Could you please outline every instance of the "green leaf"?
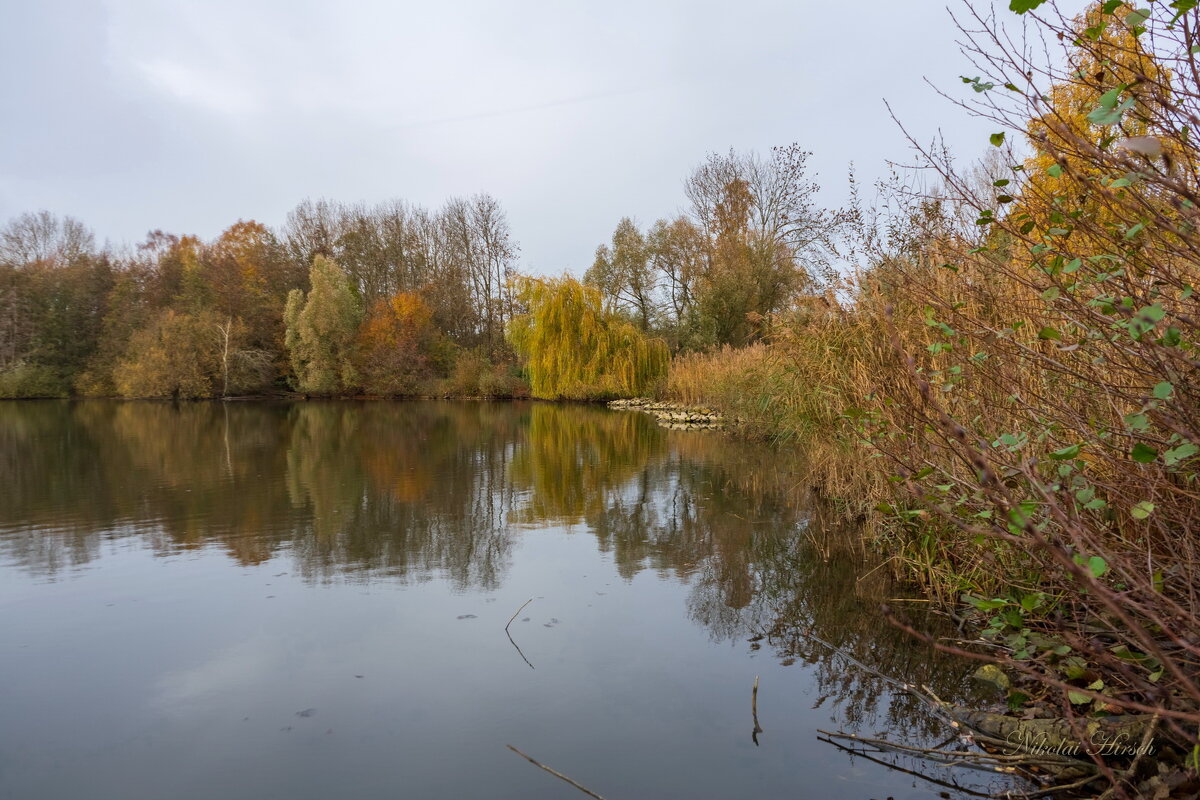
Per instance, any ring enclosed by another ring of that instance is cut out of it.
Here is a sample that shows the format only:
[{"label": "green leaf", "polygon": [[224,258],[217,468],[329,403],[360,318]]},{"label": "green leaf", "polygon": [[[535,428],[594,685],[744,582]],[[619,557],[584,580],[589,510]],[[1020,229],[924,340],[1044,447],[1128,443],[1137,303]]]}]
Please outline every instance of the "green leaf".
[{"label": "green leaf", "polygon": [[1111,110],[1116,109],[1121,93],[1127,87],[1121,86],[1110,90],[1101,95],[1098,101],[1100,107]]},{"label": "green leaf", "polygon": [[1145,228],[1144,223],[1139,222],[1128,229],[1125,234],[1124,238],[1128,240],[1133,238]]},{"label": "green leaf", "polygon": [[1080,657],[1073,656],[1064,660],[1063,665],[1064,670],[1068,678],[1072,680],[1079,680],[1087,673],[1088,669],[1087,664]]},{"label": "green leaf", "polygon": [[1145,519],[1155,510],[1155,504],[1147,501],[1141,501],[1134,506],[1131,510],[1131,514],[1133,518],[1138,520]]},{"label": "green leaf", "polygon": [[1174,0],[1169,7],[1177,9],[1176,13],[1171,19],[1168,24],[1168,29],[1173,29],[1175,23],[1189,11],[1196,7],[1198,0]]},{"label": "green leaf", "polygon": [[1165,311],[1160,304],[1155,304],[1144,307],[1138,310],[1137,314],[1138,318],[1150,323],[1155,323],[1162,320],[1165,315]]},{"label": "green leaf", "polygon": [[999,179],[993,182],[993,186],[1000,188],[1004,187],[1010,184],[1010,179]]},{"label": "green leaf", "polygon": [[1003,145],[1005,138],[1005,132],[1000,132],[998,133],[993,133],[989,138],[990,143],[994,146],[999,147]]},{"label": "green leaf", "polygon": [[974,91],[981,93],[994,88],[994,83],[983,81],[980,77],[970,78],[964,76],[960,76],[961,82],[971,85]]},{"label": "green leaf", "polygon": [[1108,566],[1105,560],[1099,556],[1093,556],[1087,559],[1087,565],[1089,570],[1094,578],[1099,578],[1108,572]]},{"label": "green leaf", "polygon": [[1170,382],[1164,381],[1155,385],[1152,390],[1153,397],[1160,400],[1168,400],[1174,391],[1174,386]]},{"label": "green leaf", "polygon": [[1042,4],[1046,0],[1011,0],[1009,6],[1010,10],[1023,15],[1027,12],[1035,9]]},{"label": "green leaf", "polygon": [[1147,9],[1135,9],[1125,16],[1125,22],[1132,27],[1137,27],[1142,25],[1150,16],[1151,12]]},{"label": "green leaf", "polygon": [[1124,4],[1123,0],[1107,0],[1102,7],[1102,12],[1107,15],[1111,15],[1117,8]]},{"label": "green leaf", "polygon": [[1047,302],[1051,302],[1058,298],[1061,293],[1059,288],[1052,286],[1044,291],[1041,295],[1042,299]]},{"label": "green leaf", "polygon": [[1158,456],[1157,450],[1141,442],[1137,442],[1133,447],[1131,453],[1131,459],[1138,463],[1152,463]]},{"label": "green leaf", "polygon": [[1128,661],[1138,662],[1144,660],[1149,657],[1144,653],[1130,650],[1127,646],[1122,644],[1110,648],[1110,652],[1118,658]]},{"label": "green leaf", "polygon": [[1051,327],[1043,327],[1038,334],[1038,338],[1044,340],[1061,340],[1061,334],[1055,329]]},{"label": "green leaf", "polygon": [[1168,450],[1163,453],[1164,462],[1169,466],[1173,466],[1182,461],[1196,454],[1200,449],[1197,445],[1189,442]]},{"label": "green leaf", "polygon": [[[1116,101],[1119,95],[1126,87],[1122,86],[1107,92],[1099,98],[1099,106],[1088,115],[1088,120],[1098,126],[1104,126],[1115,125],[1119,123],[1122,115],[1136,104],[1136,98],[1130,97],[1117,105]],[[1101,144],[1102,149],[1107,147],[1116,137],[1108,137]]]},{"label": "green leaf", "polygon": [[1074,691],[1068,691],[1068,698],[1072,704],[1085,704],[1090,702],[1092,698],[1090,696]]},{"label": "green leaf", "polygon": [[1046,169],[1047,174],[1053,177],[1057,177],[1061,176],[1062,172],[1062,166],[1058,164],[1054,164]]},{"label": "green leaf", "polygon": [[1102,107],[1098,107],[1087,115],[1087,120],[1094,125],[1099,126],[1110,126],[1119,123],[1121,116],[1121,112],[1116,109],[1110,109]]},{"label": "green leaf", "polygon": [[1049,457],[1054,460],[1069,460],[1077,457],[1081,450],[1081,445],[1076,444],[1052,452]]},{"label": "green leaf", "polygon": [[966,596],[968,602],[981,611],[989,611],[1002,608],[1008,605],[1008,601],[1002,598],[995,598],[990,600],[976,597]]},{"label": "green leaf", "polygon": [[1143,431],[1148,430],[1150,423],[1149,417],[1144,414],[1138,413],[1127,415],[1124,419],[1126,424],[1131,430],[1138,431]]}]

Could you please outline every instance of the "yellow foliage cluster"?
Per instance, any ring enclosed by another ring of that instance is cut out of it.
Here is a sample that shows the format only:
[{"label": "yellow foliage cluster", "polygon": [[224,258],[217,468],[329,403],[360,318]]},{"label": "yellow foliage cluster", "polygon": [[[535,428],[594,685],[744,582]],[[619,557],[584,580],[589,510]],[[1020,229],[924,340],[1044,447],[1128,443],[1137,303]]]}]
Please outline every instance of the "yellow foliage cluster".
[{"label": "yellow foliage cluster", "polygon": [[605,308],[600,291],[565,275],[557,279],[519,278],[516,289],[517,301],[529,311],[514,317],[509,324],[508,336],[516,352],[526,360],[533,396],[546,399],[599,399],[635,396],[650,391],[657,380],[666,374],[669,357],[666,343],[649,338],[628,321]]},{"label": "yellow foliage cluster", "polygon": [[114,382],[119,393],[127,397],[159,397],[204,398],[216,396],[219,388],[220,363],[214,335],[215,320],[205,314],[184,314],[168,310],[146,327],[135,332],[130,339],[126,356],[118,362],[113,372]]}]

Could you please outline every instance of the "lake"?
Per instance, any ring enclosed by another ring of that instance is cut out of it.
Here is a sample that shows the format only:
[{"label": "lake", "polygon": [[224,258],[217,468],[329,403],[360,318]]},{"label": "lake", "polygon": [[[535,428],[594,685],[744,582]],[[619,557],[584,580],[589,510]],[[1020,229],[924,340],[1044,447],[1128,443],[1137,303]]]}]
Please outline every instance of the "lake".
[{"label": "lake", "polygon": [[[667,431],[642,414],[581,405],[436,401],[172,403],[88,400],[8,402],[0,412],[0,798],[582,798],[586,795],[506,749],[509,744],[607,798],[924,798],[964,794],[847,754],[819,738],[819,729],[853,731],[931,747],[949,735],[917,702],[828,647],[832,644],[880,673],[929,686],[948,701],[973,702],[972,666],[940,655],[885,622],[879,604],[911,609],[856,534],[807,496],[797,456],[710,432]],[[986,773],[945,772],[909,759],[901,764],[975,790],[998,785]],[[757,734],[751,692],[757,677]]]}]

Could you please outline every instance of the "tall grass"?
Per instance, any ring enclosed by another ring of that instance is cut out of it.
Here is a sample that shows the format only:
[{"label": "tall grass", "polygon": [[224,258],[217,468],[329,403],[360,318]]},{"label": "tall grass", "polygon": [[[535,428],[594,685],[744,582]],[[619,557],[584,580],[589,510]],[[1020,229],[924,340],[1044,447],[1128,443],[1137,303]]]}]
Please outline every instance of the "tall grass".
[{"label": "tall grass", "polygon": [[[986,53],[998,73],[987,86],[1018,85],[1037,69],[1053,86],[989,106],[991,117],[1017,135],[1030,130],[1037,154],[1025,161],[1006,151],[981,183],[964,176],[936,152],[924,155],[945,183],[939,194],[895,193],[897,214],[877,224],[862,220],[858,250],[864,268],[835,298],[819,298],[776,325],[769,345],[677,359],[664,391],[675,398],[717,406],[753,433],[816,449],[810,478],[853,510],[869,509],[879,541],[945,599],[962,599],[980,610],[997,648],[973,656],[997,660],[1036,683],[1022,690],[1072,717],[1098,713],[1152,713],[1188,780],[1196,780],[1200,749],[1193,749],[1200,724],[1200,360],[1196,358],[1200,277],[1200,150],[1190,129],[1200,114],[1200,72],[1156,68],[1138,38],[1149,25],[1162,52],[1196,52],[1196,27],[1175,25],[1166,9],[1129,22],[1097,8],[1086,19],[1038,18],[1066,49],[1064,70],[1029,64],[1024,53]],[[1146,777],[1101,765],[1117,796],[1137,796]],[[979,53],[1006,40],[980,18]]]},{"label": "tall grass", "polygon": [[696,406],[706,406],[721,411],[739,434],[804,451],[804,470],[795,478],[841,508],[848,517],[867,517],[872,508],[892,494],[883,474],[868,464],[873,456],[855,441],[848,422],[853,416],[857,397],[865,396],[878,352],[858,330],[858,319],[841,309],[826,309],[822,314],[808,314],[792,319],[788,326],[776,325],[776,340],[740,348],[726,347],[706,353],[690,353],[676,356],[660,391],[660,399]]}]

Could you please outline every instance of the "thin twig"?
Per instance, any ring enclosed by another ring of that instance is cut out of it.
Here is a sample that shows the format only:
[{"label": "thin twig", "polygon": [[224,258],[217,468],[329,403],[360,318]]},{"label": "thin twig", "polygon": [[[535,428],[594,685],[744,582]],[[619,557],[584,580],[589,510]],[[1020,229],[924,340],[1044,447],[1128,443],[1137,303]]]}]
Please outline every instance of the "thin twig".
[{"label": "thin twig", "polygon": [[880,758],[876,758],[864,751],[852,748],[827,738],[817,737],[819,741],[825,742],[847,753],[857,756],[900,772],[914,776],[938,785],[957,790],[976,797],[987,798],[994,798],[995,794],[975,791],[949,781],[944,781],[914,770],[908,769]]},{"label": "thin twig", "polygon": [[[982,793],[971,790],[952,782],[945,782],[918,771],[907,769],[895,763],[879,758],[874,757],[866,751],[846,746],[829,738],[818,737],[818,739],[846,752],[885,766],[897,771],[918,777],[935,784],[957,789],[958,791],[980,797],[998,797],[993,793]],[[1014,800],[1033,800],[1063,792],[1069,792],[1086,786],[1096,780],[1097,776],[1093,772],[1072,783],[1055,785],[1024,793],[1007,792],[1002,796]],[[996,768],[999,774],[1010,774],[1007,769]]]},{"label": "thin twig", "polygon": [[509,631],[509,627],[520,613],[534,598],[530,598],[512,615],[505,627],[505,633],[510,642],[525,662],[531,669],[535,669],[534,665],[530,662],[521,649],[513,639]]},{"label": "thin twig", "polygon": [[531,603],[534,598],[531,598],[525,602],[522,606],[518,608],[516,612],[510,618],[506,624],[505,629],[506,633],[511,624],[525,607],[530,603]]},{"label": "thin twig", "polygon": [[506,745],[506,747],[541,769],[570,784],[576,788],[597,800],[604,800],[603,797],[588,789],[569,777],[541,763],[511,745]]},{"label": "thin twig", "polygon": [[989,771],[995,768],[989,765],[1011,766],[1019,768],[1048,765],[1063,767],[1076,767],[1092,770],[1095,766],[1082,760],[1050,753],[1038,755],[1019,752],[1007,754],[998,754],[958,750],[950,751],[934,748],[926,748],[846,733],[818,729],[818,733],[834,738],[847,739],[873,747],[881,751],[901,753],[954,766],[964,766]]},{"label": "thin twig", "polygon": [[894,555],[878,564],[870,570],[856,579],[856,585],[879,569],[896,559],[898,557]]},{"label": "thin twig", "polygon": [[760,733],[764,732],[759,723],[757,712],[757,696],[759,684],[759,676],[756,676],[753,686],[752,693],[752,713],[754,726],[752,733],[752,739],[755,745],[759,746],[758,737]]}]

